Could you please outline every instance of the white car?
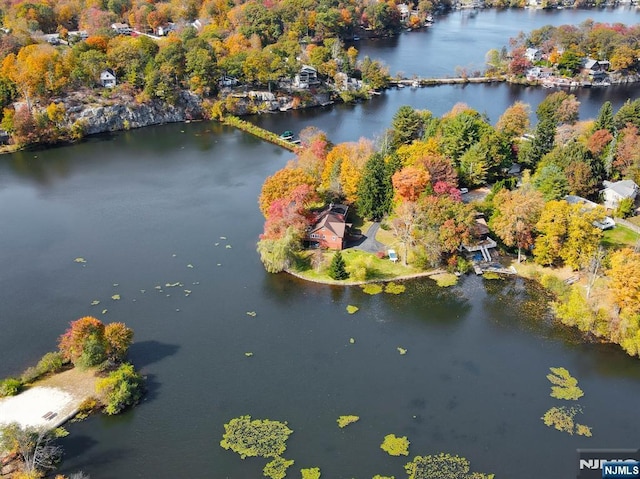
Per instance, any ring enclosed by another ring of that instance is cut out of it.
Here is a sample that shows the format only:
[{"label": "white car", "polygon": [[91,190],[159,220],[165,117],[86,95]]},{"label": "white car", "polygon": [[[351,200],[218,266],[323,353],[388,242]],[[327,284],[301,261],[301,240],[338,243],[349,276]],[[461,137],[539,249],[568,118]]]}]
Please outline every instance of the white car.
[{"label": "white car", "polygon": [[465,194],[469,193],[469,189],[467,188],[460,188],[459,191],[461,194]]},{"label": "white car", "polygon": [[615,226],[615,222],[612,218],[607,216],[601,221],[594,221],[592,225],[604,231],[605,230],[611,229]]}]

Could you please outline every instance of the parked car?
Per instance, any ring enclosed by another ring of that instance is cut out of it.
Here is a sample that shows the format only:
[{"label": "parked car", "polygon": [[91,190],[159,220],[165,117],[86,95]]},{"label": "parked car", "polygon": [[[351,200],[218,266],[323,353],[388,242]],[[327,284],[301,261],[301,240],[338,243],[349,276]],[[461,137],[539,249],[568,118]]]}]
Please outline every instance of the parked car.
[{"label": "parked car", "polygon": [[467,188],[460,188],[459,191],[461,194],[465,194],[469,193],[469,189]]},{"label": "parked car", "polygon": [[596,227],[604,231],[605,230],[611,229],[615,226],[615,222],[612,218],[607,216],[601,221],[594,221],[593,224]]}]

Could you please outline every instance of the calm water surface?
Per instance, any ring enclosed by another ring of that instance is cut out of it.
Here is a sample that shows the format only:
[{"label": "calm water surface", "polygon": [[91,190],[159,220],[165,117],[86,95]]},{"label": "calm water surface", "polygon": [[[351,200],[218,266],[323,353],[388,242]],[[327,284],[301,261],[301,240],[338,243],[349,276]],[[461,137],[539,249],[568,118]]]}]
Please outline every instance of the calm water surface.
[{"label": "calm water surface", "polygon": [[[378,447],[387,433],[409,436],[412,456],[446,451],[468,457],[474,470],[496,473],[498,478],[574,478],[576,447],[638,447],[640,420],[635,413],[640,392],[640,363],[612,347],[581,344],[572,332],[554,325],[545,306],[546,298],[534,285],[515,280],[488,282],[469,276],[457,287],[441,291],[426,279],[409,282],[403,295],[366,296],[360,289],[307,284],[288,276],[265,274],[254,248],[263,223],[256,201],[263,179],[286,164],[291,154],[239,132],[206,123],[148,128],[94,139],[78,145],[0,157],[0,377],[19,373],[51,348],[70,321],[90,313],[106,321],[124,321],[137,332],[130,358],[148,378],[149,392],[142,405],[117,418],[97,417],[67,427],[72,434],[63,441],[68,455],[61,472],[86,471],[94,478],[259,478],[266,460],[241,458],[219,447],[225,421],[242,414],[288,421],[293,431],[285,457],[296,461],[288,476],[299,477],[299,468],[319,466],[327,478],[369,478],[376,474],[403,476],[404,458],[389,457]],[[316,124],[335,142],[381,133],[400,104],[413,104],[440,114],[462,100],[495,118],[496,103],[538,95],[537,90],[514,90],[504,87],[426,89],[391,92],[368,103],[287,115],[257,117],[276,131]],[[549,407],[564,405],[550,397],[546,374],[551,366],[565,366],[578,378],[585,393],[579,422],[593,426],[593,438],[570,436],[545,427],[540,418]],[[359,414],[361,421],[344,430],[337,429],[335,419],[344,414]],[[354,316],[345,312],[348,304],[361,308]],[[87,259],[85,265],[73,262],[78,256]],[[179,281],[183,287],[165,287]]]}]

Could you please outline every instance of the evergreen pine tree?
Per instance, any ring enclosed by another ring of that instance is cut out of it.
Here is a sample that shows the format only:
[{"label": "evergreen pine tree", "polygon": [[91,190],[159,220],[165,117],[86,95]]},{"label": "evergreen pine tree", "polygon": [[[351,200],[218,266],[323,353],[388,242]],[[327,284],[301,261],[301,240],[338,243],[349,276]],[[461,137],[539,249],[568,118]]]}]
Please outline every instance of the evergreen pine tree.
[{"label": "evergreen pine tree", "polygon": [[594,131],[605,129],[613,134],[615,129],[612,105],[610,101],[606,101],[602,106],[599,111],[598,116],[594,124]]},{"label": "evergreen pine tree", "polygon": [[337,280],[344,280],[348,278],[349,274],[345,268],[345,264],[344,260],[340,251],[337,251],[334,255],[331,263],[329,269],[328,274],[332,279]]},{"label": "evergreen pine tree", "polygon": [[357,205],[359,214],[366,218],[378,220],[390,211],[393,194],[393,189],[390,172],[387,168],[383,156],[379,153],[374,153],[364,166],[364,171],[358,187],[358,198]]}]

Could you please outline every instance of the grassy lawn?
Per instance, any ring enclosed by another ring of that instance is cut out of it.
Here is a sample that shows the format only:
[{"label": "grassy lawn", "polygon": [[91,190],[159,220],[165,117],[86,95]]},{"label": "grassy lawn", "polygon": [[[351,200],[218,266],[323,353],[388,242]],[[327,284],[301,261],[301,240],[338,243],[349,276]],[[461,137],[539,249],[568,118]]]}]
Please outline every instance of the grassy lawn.
[{"label": "grassy lawn", "polygon": [[634,217],[626,218],[627,222],[628,221],[638,226],[640,226],[640,216],[632,216]]},{"label": "grassy lawn", "polygon": [[384,244],[389,248],[395,249],[399,254],[400,250],[399,249],[400,245],[396,238],[390,229],[386,230],[380,227],[376,235],[376,240]]},{"label": "grassy lawn", "polygon": [[640,234],[637,233],[622,225],[617,225],[612,229],[604,231],[602,242],[603,246],[613,249],[619,249],[625,247],[633,247],[640,238]]},{"label": "grassy lawn", "polygon": [[[410,266],[405,266],[400,262],[394,263],[387,259],[380,259],[375,255],[358,250],[350,249],[341,251],[346,265],[347,272],[355,268],[361,268],[366,265],[366,277],[362,278],[354,278],[353,275],[347,281],[334,281],[339,284],[347,284],[354,281],[377,280],[391,280],[400,276],[416,274],[423,271]],[[323,264],[319,271],[311,267],[312,258],[315,253],[314,251],[305,251],[300,254],[300,258],[294,268],[294,271],[307,279],[325,282],[334,282],[328,275],[327,271],[333,257],[334,251],[323,251]]]}]

